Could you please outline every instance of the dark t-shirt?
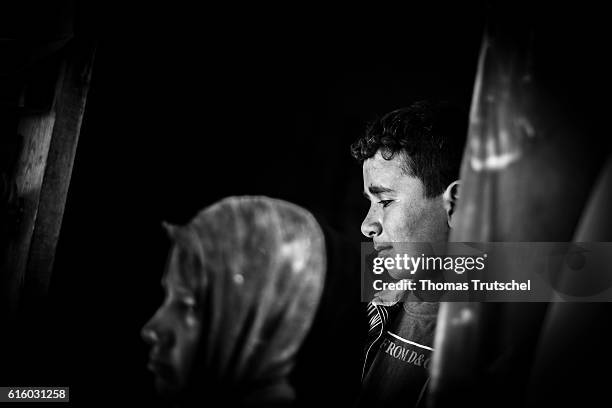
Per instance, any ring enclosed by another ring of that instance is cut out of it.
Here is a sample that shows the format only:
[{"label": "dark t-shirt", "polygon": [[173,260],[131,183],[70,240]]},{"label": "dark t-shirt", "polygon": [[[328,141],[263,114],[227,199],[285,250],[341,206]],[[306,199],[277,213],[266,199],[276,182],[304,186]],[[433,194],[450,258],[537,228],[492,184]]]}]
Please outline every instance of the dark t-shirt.
[{"label": "dark t-shirt", "polygon": [[390,322],[383,332],[381,340],[375,345],[378,349],[371,365],[364,379],[359,406],[376,406],[411,407],[417,405],[425,391],[429,375],[429,367],[432,355],[438,304],[425,302],[406,302],[394,320]]}]

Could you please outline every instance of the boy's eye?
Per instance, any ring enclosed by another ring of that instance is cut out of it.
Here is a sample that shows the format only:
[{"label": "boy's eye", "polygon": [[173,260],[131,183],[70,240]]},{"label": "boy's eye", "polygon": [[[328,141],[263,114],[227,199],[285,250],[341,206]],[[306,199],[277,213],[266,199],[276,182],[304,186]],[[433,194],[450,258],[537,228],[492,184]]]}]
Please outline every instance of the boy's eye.
[{"label": "boy's eye", "polygon": [[378,204],[382,204],[383,207],[387,207],[389,204],[393,202],[393,200],[382,200],[378,202],[380,203]]}]

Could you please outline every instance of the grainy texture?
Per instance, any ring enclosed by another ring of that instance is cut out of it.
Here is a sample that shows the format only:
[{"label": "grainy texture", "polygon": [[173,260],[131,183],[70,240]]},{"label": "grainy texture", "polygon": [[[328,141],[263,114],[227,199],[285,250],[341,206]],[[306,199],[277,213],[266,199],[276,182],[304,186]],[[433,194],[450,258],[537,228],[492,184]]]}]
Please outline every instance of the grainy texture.
[{"label": "grainy texture", "polygon": [[32,299],[46,296],[50,282],[56,246],[58,241],[71,174],[88,92],[95,47],[91,43],[73,42],[63,52],[63,60],[56,80],[55,95],[52,107],[48,112],[24,114],[19,121],[18,131],[24,138],[24,146],[19,159],[15,178],[18,196],[24,200],[23,215],[14,239],[8,245],[3,266],[2,282],[4,303],[3,308],[12,317]]},{"label": "grainy texture", "polygon": [[23,115],[19,122],[18,132],[23,138],[23,148],[17,166],[15,181],[17,188],[17,195],[23,199],[23,213],[14,238],[7,244],[5,261],[3,265],[2,286],[5,292],[2,297],[6,303],[3,305],[11,316],[16,311],[24,285],[27,261],[38,212],[40,195],[55,119],[55,111]]},{"label": "grainy texture", "polygon": [[47,165],[40,195],[39,214],[32,239],[25,279],[26,296],[45,296],[48,291],[54,260],[56,247],[59,237],[68,190],[89,88],[95,48],[92,44],[74,44],[67,57],[62,84],[57,92],[54,108],[56,119],[48,155]]}]

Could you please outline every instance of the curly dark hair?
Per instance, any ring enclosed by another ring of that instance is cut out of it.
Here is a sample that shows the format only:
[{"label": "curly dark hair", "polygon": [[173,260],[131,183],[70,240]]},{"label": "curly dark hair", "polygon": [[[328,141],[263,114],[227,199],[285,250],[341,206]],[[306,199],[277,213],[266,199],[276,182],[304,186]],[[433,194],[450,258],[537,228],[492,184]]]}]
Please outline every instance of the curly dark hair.
[{"label": "curly dark hair", "polygon": [[386,114],[381,118],[369,124],[364,135],[351,145],[351,155],[361,163],[375,155],[378,149],[385,160],[391,160],[395,155],[404,153],[405,163],[404,170],[407,174],[419,178],[424,184],[426,197],[431,198],[442,194],[450,183],[458,179],[467,131],[468,116],[465,110],[445,102],[418,101],[408,107],[399,109]]}]

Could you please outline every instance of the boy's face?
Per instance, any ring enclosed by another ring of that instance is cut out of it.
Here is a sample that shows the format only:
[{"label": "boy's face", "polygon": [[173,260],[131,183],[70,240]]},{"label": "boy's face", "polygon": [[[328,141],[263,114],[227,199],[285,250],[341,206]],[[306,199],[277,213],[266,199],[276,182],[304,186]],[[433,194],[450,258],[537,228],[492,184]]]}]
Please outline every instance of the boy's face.
[{"label": "boy's face", "polygon": [[363,163],[363,172],[364,194],[370,202],[370,208],[361,226],[362,233],[367,237],[373,239],[374,245],[379,252],[378,256],[385,257],[394,256],[394,245],[398,251],[401,247],[393,243],[410,242],[408,243],[446,241],[449,229],[447,221],[447,215],[443,205],[442,195],[432,198],[425,198],[425,188],[421,180],[404,172],[404,153],[394,155],[390,160],[386,160],[381,154],[379,149],[375,155]]}]

